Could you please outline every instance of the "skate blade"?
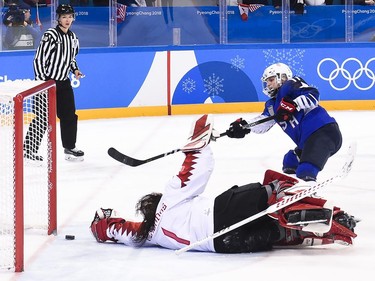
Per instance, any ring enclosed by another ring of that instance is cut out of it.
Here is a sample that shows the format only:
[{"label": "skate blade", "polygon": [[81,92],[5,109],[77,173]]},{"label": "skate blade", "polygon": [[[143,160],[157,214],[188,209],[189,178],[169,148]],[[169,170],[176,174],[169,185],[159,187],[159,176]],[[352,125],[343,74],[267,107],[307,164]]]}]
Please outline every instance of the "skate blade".
[{"label": "skate blade", "polygon": [[76,157],[72,155],[65,155],[65,160],[72,162],[81,162],[85,159],[84,158],[83,156],[79,157]]}]

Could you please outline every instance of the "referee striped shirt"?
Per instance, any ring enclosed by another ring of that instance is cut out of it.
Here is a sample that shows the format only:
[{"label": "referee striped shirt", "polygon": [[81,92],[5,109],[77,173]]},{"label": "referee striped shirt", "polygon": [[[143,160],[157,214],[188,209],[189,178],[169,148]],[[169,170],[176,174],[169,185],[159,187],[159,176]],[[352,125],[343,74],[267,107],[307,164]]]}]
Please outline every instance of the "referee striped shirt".
[{"label": "referee striped shirt", "polygon": [[50,28],[44,33],[39,46],[37,48],[34,60],[34,71],[36,80],[43,80],[45,81],[51,79],[61,81],[68,79],[69,73],[79,69],[76,60],[76,56],[79,51],[79,40],[75,33],[69,30],[65,33],[57,26],[54,28]]}]

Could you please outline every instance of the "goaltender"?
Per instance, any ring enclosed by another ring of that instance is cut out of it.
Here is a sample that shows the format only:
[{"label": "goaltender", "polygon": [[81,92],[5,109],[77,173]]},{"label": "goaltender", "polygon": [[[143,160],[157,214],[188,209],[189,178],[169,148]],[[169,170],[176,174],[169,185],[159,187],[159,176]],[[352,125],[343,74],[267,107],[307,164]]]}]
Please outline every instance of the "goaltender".
[{"label": "goaltender", "polygon": [[[118,216],[114,210],[101,208],[97,210],[90,227],[93,234],[98,242],[110,241],[136,247],[153,245],[175,250],[181,249],[185,247],[266,209],[270,205],[293,193],[292,187],[299,181],[291,177],[271,170],[267,170],[264,177],[263,183],[256,182],[241,186],[236,185],[214,198],[207,198],[201,195],[204,191],[214,167],[214,159],[209,143],[213,132],[211,115],[204,115],[192,125],[192,131],[187,144],[181,150],[186,154],[180,170],[166,185],[163,193],[153,193],[143,196],[136,205],[136,211],[143,216],[143,220],[139,222],[130,221]],[[262,217],[197,246],[193,250],[223,253],[245,253],[271,250],[274,246],[308,246],[337,243],[344,245],[352,245],[353,239],[357,236],[354,232],[357,220],[338,207],[332,207],[325,198],[315,197],[307,197],[276,212]]]}]

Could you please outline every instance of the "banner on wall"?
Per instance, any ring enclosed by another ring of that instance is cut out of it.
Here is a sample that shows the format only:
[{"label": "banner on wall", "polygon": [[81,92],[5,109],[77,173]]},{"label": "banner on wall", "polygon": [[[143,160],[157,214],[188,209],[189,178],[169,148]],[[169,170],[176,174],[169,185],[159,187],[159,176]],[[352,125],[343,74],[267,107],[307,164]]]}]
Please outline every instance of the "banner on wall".
[{"label": "banner on wall", "polygon": [[[87,77],[77,80],[71,75],[72,85],[75,89],[77,109],[87,109],[148,106],[167,106],[167,99],[168,80],[171,87],[171,100],[173,105],[190,104],[248,102],[266,101],[267,97],[262,92],[261,78],[264,68],[279,61],[288,64],[295,75],[300,76],[321,92],[321,100],[374,100],[375,82],[375,59],[373,55],[373,48],[342,48],[331,47],[323,50],[317,47],[305,48],[287,48],[280,44],[268,49],[211,49],[184,51],[172,51],[170,55],[171,61],[170,70],[171,76],[167,78],[167,51],[121,52],[121,48],[113,49],[83,49],[77,57],[80,68]],[[30,80],[34,78],[32,63],[34,55],[32,51],[13,53],[0,53],[0,83],[9,80]]]}]

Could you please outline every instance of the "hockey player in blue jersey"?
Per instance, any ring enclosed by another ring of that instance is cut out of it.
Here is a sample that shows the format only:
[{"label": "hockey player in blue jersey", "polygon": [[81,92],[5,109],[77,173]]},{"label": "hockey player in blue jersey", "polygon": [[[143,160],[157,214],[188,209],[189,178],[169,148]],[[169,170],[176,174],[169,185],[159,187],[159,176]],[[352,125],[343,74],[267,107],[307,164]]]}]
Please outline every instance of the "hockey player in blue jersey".
[{"label": "hockey player in blue jersey", "polygon": [[266,133],[277,123],[288,136],[292,139],[296,146],[293,150],[289,150],[284,156],[282,169],[284,173],[291,174],[295,174],[299,178],[306,181],[316,181],[318,173],[323,169],[328,159],[340,149],[342,144],[342,136],[338,125],[335,119],[329,115],[325,109],[319,105],[319,91],[315,88],[307,84],[301,77],[293,76],[290,68],[286,65],[282,63],[276,63],[266,68],[261,79],[264,87],[262,92],[271,98],[266,101],[264,110],[261,115],[249,121],[249,123],[262,119],[269,116],[275,116],[275,119],[255,126],[250,129],[245,126],[248,122],[241,118],[231,123],[229,128],[226,132],[229,138],[242,138],[251,131],[259,134]]}]

